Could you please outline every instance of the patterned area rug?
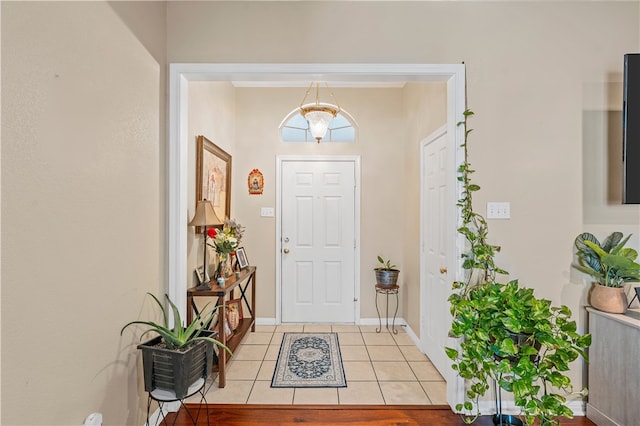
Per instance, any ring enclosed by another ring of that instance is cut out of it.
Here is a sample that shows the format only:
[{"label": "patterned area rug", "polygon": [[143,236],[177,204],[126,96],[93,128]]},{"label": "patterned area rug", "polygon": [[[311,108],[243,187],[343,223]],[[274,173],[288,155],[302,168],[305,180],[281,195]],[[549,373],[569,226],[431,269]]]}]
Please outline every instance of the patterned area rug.
[{"label": "patterned area rug", "polygon": [[284,333],[279,355],[272,381],[271,387],[278,388],[347,387],[338,340],[337,333]]}]

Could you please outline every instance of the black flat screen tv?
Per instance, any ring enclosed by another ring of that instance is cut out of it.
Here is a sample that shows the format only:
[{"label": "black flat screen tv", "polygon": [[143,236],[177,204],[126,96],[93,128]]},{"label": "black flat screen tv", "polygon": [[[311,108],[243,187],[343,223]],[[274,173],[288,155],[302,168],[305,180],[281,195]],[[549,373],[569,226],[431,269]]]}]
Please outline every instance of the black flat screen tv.
[{"label": "black flat screen tv", "polygon": [[623,180],[623,204],[640,204],[640,53],[633,54],[624,54],[624,61],[623,104]]}]

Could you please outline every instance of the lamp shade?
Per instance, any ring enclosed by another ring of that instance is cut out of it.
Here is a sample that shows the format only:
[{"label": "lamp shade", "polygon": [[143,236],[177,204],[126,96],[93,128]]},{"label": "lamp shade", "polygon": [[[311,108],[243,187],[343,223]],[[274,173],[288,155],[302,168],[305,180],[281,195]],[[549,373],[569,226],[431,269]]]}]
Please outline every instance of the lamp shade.
[{"label": "lamp shade", "polygon": [[213,206],[210,201],[205,199],[197,202],[195,214],[192,220],[187,224],[190,226],[202,226],[221,225],[223,222],[219,219],[215,213]]}]

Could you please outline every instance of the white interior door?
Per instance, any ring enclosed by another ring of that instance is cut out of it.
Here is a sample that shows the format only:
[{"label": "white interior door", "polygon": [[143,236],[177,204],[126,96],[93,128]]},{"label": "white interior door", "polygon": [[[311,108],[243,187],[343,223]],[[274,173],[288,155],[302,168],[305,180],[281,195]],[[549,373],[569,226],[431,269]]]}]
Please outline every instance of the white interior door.
[{"label": "white interior door", "polygon": [[353,161],[282,161],[281,167],[281,296],[282,322],[309,323],[355,323],[355,318],[355,188],[355,165]]},{"label": "white interior door", "polygon": [[446,379],[451,371],[450,362],[444,351],[445,346],[450,345],[448,334],[451,323],[448,299],[451,292],[451,286],[454,273],[449,274],[452,246],[456,240],[451,238],[450,231],[455,225],[455,207],[450,200],[451,178],[451,162],[447,131],[443,128],[433,134],[422,143],[422,216],[421,289],[422,311],[421,334],[421,345],[423,350]]}]

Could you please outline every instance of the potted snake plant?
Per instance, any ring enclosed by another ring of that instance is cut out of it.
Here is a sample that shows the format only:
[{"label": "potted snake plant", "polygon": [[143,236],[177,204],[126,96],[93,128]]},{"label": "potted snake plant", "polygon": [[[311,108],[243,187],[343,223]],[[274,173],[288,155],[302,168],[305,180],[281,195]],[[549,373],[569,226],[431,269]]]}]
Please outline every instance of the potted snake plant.
[{"label": "potted snake plant", "polygon": [[508,273],[495,264],[495,254],[500,248],[488,242],[488,227],[485,219],[473,210],[472,195],[481,188],[471,182],[470,176],[473,172],[468,161],[468,141],[467,119],[474,113],[465,110],[463,125],[465,130],[464,147],[465,159],[459,170],[459,180],[462,184],[462,195],[458,202],[462,216],[462,225],[458,230],[468,241],[468,250],[463,256],[463,267],[466,271],[465,281],[453,282],[453,292],[449,299],[451,313],[453,318],[450,336],[461,339],[459,348],[445,347],[446,354],[452,361],[452,367],[467,383],[466,400],[455,406],[468,424],[474,422],[480,415],[478,403],[494,383],[501,390],[512,393],[515,405],[520,408],[519,418],[504,415],[497,406],[494,424],[531,424],[537,418],[541,424],[558,424],[560,417],[572,417],[572,412],[567,405],[567,397],[571,395],[585,396],[586,390],[574,393],[571,380],[565,373],[569,368],[569,364],[581,356],[586,359],[585,349],[590,345],[591,336],[578,334],[575,321],[571,321],[571,311],[566,306],[554,307],[549,300],[537,298],[532,289],[521,286],[516,279],[502,284],[497,277]]},{"label": "potted snake plant", "polygon": [[640,265],[635,261],[639,254],[634,248],[625,247],[631,235],[624,237],[622,233],[615,231],[605,238],[602,243],[592,234],[587,232],[579,234],[575,239],[574,244],[577,250],[577,260],[572,266],[576,269],[591,276],[595,280],[589,294],[589,303],[596,309],[612,313],[624,313],[627,308],[627,299],[623,283],[640,281]]},{"label": "potted snake plant", "polygon": [[[216,334],[208,329],[213,320],[216,313],[216,308],[203,317],[199,312],[190,324],[185,326],[182,321],[176,305],[165,295],[166,300],[172,309],[173,317],[173,324],[169,326],[169,318],[163,305],[154,294],[148,293],[159,307],[163,318],[162,325],[152,321],[135,320],[125,324],[120,331],[121,336],[125,329],[135,324],[144,325],[149,327],[140,337],[152,332],[158,335],[152,339],[137,346],[142,351],[145,391],[150,392],[157,388],[173,392],[179,400],[187,395],[189,387],[200,378],[206,378],[211,370],[214,356],[213,344],[231,353],[230,349],[214,338]],[[207,310],[205,306],[201,311]]]}]

